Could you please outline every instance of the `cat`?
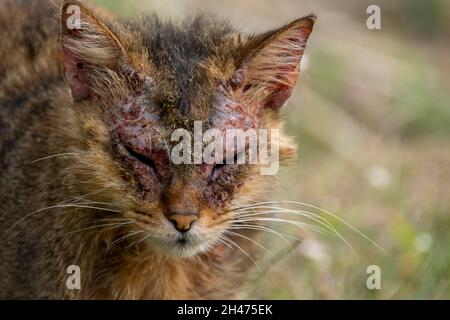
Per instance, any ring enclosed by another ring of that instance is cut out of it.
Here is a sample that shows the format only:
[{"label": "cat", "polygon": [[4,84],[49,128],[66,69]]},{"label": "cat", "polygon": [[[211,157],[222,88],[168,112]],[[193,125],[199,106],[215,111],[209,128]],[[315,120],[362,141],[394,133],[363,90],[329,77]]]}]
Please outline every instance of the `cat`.
[{"label": "cat", "polygon": [[[209,16],[197,16],[180,23],[164,22],[154,16],[121,20],[76,1],[64,1],[56,5],[48,0],[20,2],[4,0],[0,4],[0,139],[1,183],[0,206],[0,298],[43,299],[214,299],[235,298],[245,290],[245,283],[254,271],[254,261],[262,254],[250,240],[258,239],[260,232],[257,226],[248,228],[238,220],[247,207],[262,200],[273,184],[273,177],[259,174],[258,165],[240,164],[172,164],[167,146],[171,146],[170,133],[179,127],[192,131],[194,121],[202,121],[204,128],[239,128],[282,128],[281,109],[291,94],[300,72],[300,62],[316,18],[313,14],[297,19],[279,28],[262,34],[244,35],[225,22]],[[282,164],[296,156],[296,146],[289,137],[281,132],[279,155]],[[71,270],[78,270],[77,278],[71,283]]]}]

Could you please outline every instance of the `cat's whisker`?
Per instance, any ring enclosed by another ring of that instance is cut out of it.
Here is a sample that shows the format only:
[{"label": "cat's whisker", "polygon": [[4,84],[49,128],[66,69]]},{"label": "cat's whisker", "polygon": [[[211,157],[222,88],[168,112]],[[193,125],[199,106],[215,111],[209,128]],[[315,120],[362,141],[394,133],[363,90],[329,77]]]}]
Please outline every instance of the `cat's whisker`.
[{"label": "cat's whisker", "polygon": [[244,209],[253,208],[262,205],[272,204],[276,204],[279,202],[277,201],[268,201],[264,202],[261,202],[248,205],[235,208],[230,209],[224,212],[234,212],[239,211]]},{"label": "cat's whisker", "polygon": [[140,239],[135,241],[128,245],[125,249],[126,250],[134,246],[136,246],[140,243],[141,243],[147,239],[147,238],[151,236],[151,232],[149,232]]},{"label": "cat's whisker", "polygon": [[318,210],[336,219],[357,233],[365,239],[371,243],[380,250],[385,253],[387,253],[387,251],[366,235],[354,226],[348,222],[334,214],[320,207],[305,203],[293,201],[283,201],[283,202],[296,205],[303,206],[314,209]]},{"label": "cat's whisker", "polygon": [[256,262],[253,257],[242,248],[234,241],[230,239],[230,238],[223,234],[222,233],[223,240],[228,242],[232,245],[234,246],[250,259],[254,264],[261,273],[262,271],[262,270]]},{"label": "cat's whisker", "polygon": [[127,224],[129,223],[133,223],[133,221],[129,219],[123,218],[102,218],[98,219],[92,219],[92,220],[82,224],[82,226],[88,226],[97,225],[100,223],[117,223],[126,222]]},{"label": "cat's whisker", "polygon": [[5,231],[4,235],[6,235],[9,231],[22,222],[27,219],[36,214],[47,211],[48,210],[59,208],[86,208],[98,210],[102,211],[106,211],[119,213],[120,211],[99,207],[93,206],[89,206],[70,204],[64,204],[60,205],[54,205],[42,208],[34,211],[26,215],[14,223]]},{"label": "cat's whisker", "polygon": [[[265,209],[280,210],[285,210],[292,213],[298,212],[302,214],[309,214],[316,217],[321,220],[331,228],[334,233],[350,248],[355,251],[348,241],[344,238],[330,222],[322,216],[308,211],[300,210],[295,210],[273,206],[269,206],[261,205],[261,203],[257,203],[249,206],[237,208],[231,211],[238,213],[242,213],[255,212],[253,210]],[[283,200],[285,201],[269,201],[264,204],[279,204],[286,203],[286,204],[302,206],[312,209],[317,210],[322,213],[334,218],[341,223],[345,225],[368,241],[380,250],[386,253],[386,252],[383,248],[354,226],[348,222],[334,214],[324,209],[317,206],[301,202]]]},{"label": "cat's whisker", "polygon": [[273,253],[260,243],[252,239],[237,232],[232,231],[228,230],[227,229],[224,233],[233,235],[244,238],[245,239],[256,245],[266,251],[269,255],[273,256]]},{"label": "cat's whisker", "polygon": [[145,230],[137,230],[139,231],[134,231],[127,234],[115,240],[111,243],[111,248],[116,244],[130,237],[140,233],[145,232]]},{"label": "cat's whisker", "polygon": [[69,205],[63,205],[59,207],[63,207],[67,206],[69,207],[84,208],[93,209],[103,211],[107,211],[111,212],[120,213],[121,211],[108,208],[101,207],[97,206],[93,206],[80,204],[73,204]]},{"label": "cat's whisker", "polygon": [[93,219],[93,221],[98,222],[117,221],[131,221],[130,219],[124,218],[103,218],[99,219]]},{"label": "cat's whisker", "polygon": [[83,205],[94,204],[106,205],[115,206],[121,208],[125,208],[127,207],[121,204],[109,202],[102,202],[86,199],[90,201],[80,202],[75,202]]},{"label": "cat's whisker", "polygon": [[322,225],[328,229],[333,232],[337,232],[337,231],[331,223],[324,218],[316,214],[306,211],[298,210],[294,210],[283,208],[274,207],[273,210],[260,212],[256,212],[242,215],[237,216],[240,218],[245,217],[257,216],[260,215],[276,213],[290,213],[305,217],[309,219],[313,220]]},{"label": "cat's whisker", "polygon": [[348,242],[330,222],[323,217],[311,212],[302,210],[295,210],[277,207],[273,207],[271,211],[266,211],[247,214],[243,215],[239,215],[239,218],[246,217],[256,216],[275,213],[290,213],[302,216],[313,220],[317,222],[329,230],[335,235],[343,241],[347,246],[352,247]]},{"label": "cat's whisker", "polygon": [[354,251],[353,247],[350,244],[346,238],[339,232],[335,226],[324,217],[312,212],[303,210],[293,210],[289,209],[288,213],[299,214],[304,215],[302,214],[310,215],[319,219],[324,222],[319,222],[320,224],[328,226],[328,229],[332,232],[345,243],[348,247]]},{"label": "cat's whisker", "polygon": [[109,188],[108,186],[105,186],[101,188],[85,194],[71,198],[70,198],[59,203],[57,204],[71,203],[73,204],[78,202],[84,199],[89,196],[100,193]]},{"label": "cat's whisker", "polygon": [[[254,216],[260,216],[268,214],[277,213],[293,213],[311,219],[325,227],[326,229],[321,228],[316,226],[295,221],[289,222],[296,225],[301,224],[300,226],[304,229],[307,227],[322,234],[330,236],[336,235],[340,238],[346,243],[348,243],[339,233],[334,226],[329,223],[326,219],[316,214],[310,212],[297,210],[297,211],[289,209],[272,206],[267,206],[267,204],[276,204],[276,201],[268,201],[254,204],[236,209],[234,211],[239,213],[237,220],[241,220],[244,218],[248,218]],[[267,211],[257,212],[256,210],[259,210],[263,209]],[[249,212],[251,213],[242,215],[241,213],[246,213]],[[263,227],[260,225],[256,225],[260,228]],[[286,242],[289,246],[289,243],[283,238]],[[301,239],[294,238],[298,241]],[[271,231],[275,231],[270,229],[269,229]],[[270,209],[270,211],[266,210]],[[329,230],[330,232],[326,231]]]},{"label": "cat's whisker", "polygon": [[232,249],[233,247],[228,243],[224,241],[221,237],[221,236],[220,234],[217,240],[219,242],[227,246]]},{"label": "cat's whisker", "polygon": [[66,152],[64,153],[60,153],[51,155],[36,159],[29,161],[28,164],[32,164],[40,161],[57,157],[64,156],[76,155],[80,155],[80,153],[70,152]]},{"label": "cat's whisker", "polygon": [[310,224],[302,222],[284,219],[278,218],[254,218],[250,219],[236,219],[237,221],[246,222],[262,221],[273,222],[278,222],[290,224],[298,227],[306,231],[307,230],[312,230],[324,235],[332,236],[335,235],[329,232],[329,231],[317,226]]},{"label": "cat's whisker", "polygon": [[83,231],[94,229],[102,227],[112,227],[104,230],[108,230],[112,229],[129,224],[133,223],[130,221],[131,222],[114,223],[97,225],[69,232],[66,233],[60,236],[58,236],[58,238]]},{"label": "cat's whisker", "polygon": [[286,245],[290,246],[290,242],[286,239],[292,239],[301,242],[302,240],[293,236],[283,233],[273,229],[272,227],[264,226],[256,224],[243,224],[237,223],[230,227],[229,228],[229,229],[234,230],[249,229],[250,230],[263,231],[277,235],[282,240],[286,243]]}]

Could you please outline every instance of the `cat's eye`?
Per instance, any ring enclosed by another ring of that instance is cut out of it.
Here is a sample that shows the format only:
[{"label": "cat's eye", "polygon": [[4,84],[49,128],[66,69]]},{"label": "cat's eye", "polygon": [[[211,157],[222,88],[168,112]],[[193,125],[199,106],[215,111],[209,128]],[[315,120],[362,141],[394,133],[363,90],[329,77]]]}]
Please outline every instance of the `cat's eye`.
[{"label": "cat's eye", "polygon": [[131,156],[137,160],[142,164],[146,165],[146,166],[151,168],[157,172],[157,169],[154,161],[151,159],[134,151],[134,150],[129,147],[125,145],[125,148],[126,150],[129,154]]}]

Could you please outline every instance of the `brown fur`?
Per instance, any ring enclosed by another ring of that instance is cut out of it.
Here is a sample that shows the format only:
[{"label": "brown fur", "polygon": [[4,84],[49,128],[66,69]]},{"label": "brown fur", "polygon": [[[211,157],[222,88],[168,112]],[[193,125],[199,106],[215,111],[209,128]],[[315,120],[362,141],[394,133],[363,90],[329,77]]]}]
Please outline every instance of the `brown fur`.
[{"label": "brown fur", "polygon": [[[208,237],[221,233],[233,217],[228,208],[258,200],[271,183],[269,178],[257,174],[257,168],[225,169],[224,178],[211,187],[201,183],[204,167],[183,165],[172,168],[165,157],[159,157],[147,149],[141,135],[132,133],[148,125],[161,133],[160,142],[174,127],[192,128],[193,120],[203,120],[226,127],[231,125],[215,111],[220,107],[217,91],[233,106],[245,105],[247,111],[231,110],[261,128],[281,128],[280,105],[290,94],[299,72],[298,64],[313,23],[313,17],[304,18],[275,31],[259,36],[242,36],[224,23],[208,18],[195,18],[178,27],[150,17],[137,21],[112,22],[98,17],[83,6],[83,33],[74,34],[63,26],[60,40],[59,10],[45,0],[22,4],[7,1],[0,4],[0,128],[0,161],[3,169],[0,175],[0,298],[155,299],[233,298],[252,271],[252,261],[240,251],[214,242],[208,249],[188,258],[176,256],[143,242],[136,235],[116,243],[119,238],[144,229],[157,235],[167,228],[165,213],[196,214]],[[162,190],[154,188],[148,172],[119,157],[115,137],[118,131],[140,153],[152,156],[156,166],[161,169]],[[81,267],[81,290],[68,290],[66,267],[73,264]],[[134,224],[118,228],[98,227],[98,219],[126,218]],[[283,136],[279,157],[285,161],[295,155],[295,148],[287,137]],[[127,102],[141,114],[134,122],[127,122],[119,116]],[[251,243],[238,237],[231,238],[256,259],[259,254]],[[272,71],[262,67],[271,58]],[[77,99],[76,85],[84,86]],[[256,239],[256,232],[241,232]],[[79,201],[86,194],[91,202]],[[74,68],[80,60],[84,63],[80,69]],[[85,203],[84,208],[68,206]],[[298,59],[282,60],[293,55]],[[305,38],[294,43],[297,36]]]}]

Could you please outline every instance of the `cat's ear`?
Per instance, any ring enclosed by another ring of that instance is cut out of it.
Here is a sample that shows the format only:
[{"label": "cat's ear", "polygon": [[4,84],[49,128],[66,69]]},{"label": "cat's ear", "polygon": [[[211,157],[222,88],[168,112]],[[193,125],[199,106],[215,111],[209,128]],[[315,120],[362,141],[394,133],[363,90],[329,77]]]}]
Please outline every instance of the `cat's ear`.
[{"label": "cat's ear", "polygon": [[100,74],[105,76],[118,68],[124,52],[123,48],[118,39],[108,27],[88,9],[77,1],[65,1],[61,13],[61,32],[62,54],[62,65],[64,77],[71,89],[74,100],[79,101],[85,99],[90,98],[95,90],[95,82]]},{"label": "cat's ear", "polygon": [[279,110],[290,96],[297,80],[300,70],[300,63],[305,49],[306,43],[311,33],[316,18],[313,14],[306,17],[296,20],[281,28],[252,38],[249,41],[248,46],[238,70],[239,79],[239,94],[254,105],[261,106],[275,110]]}]

